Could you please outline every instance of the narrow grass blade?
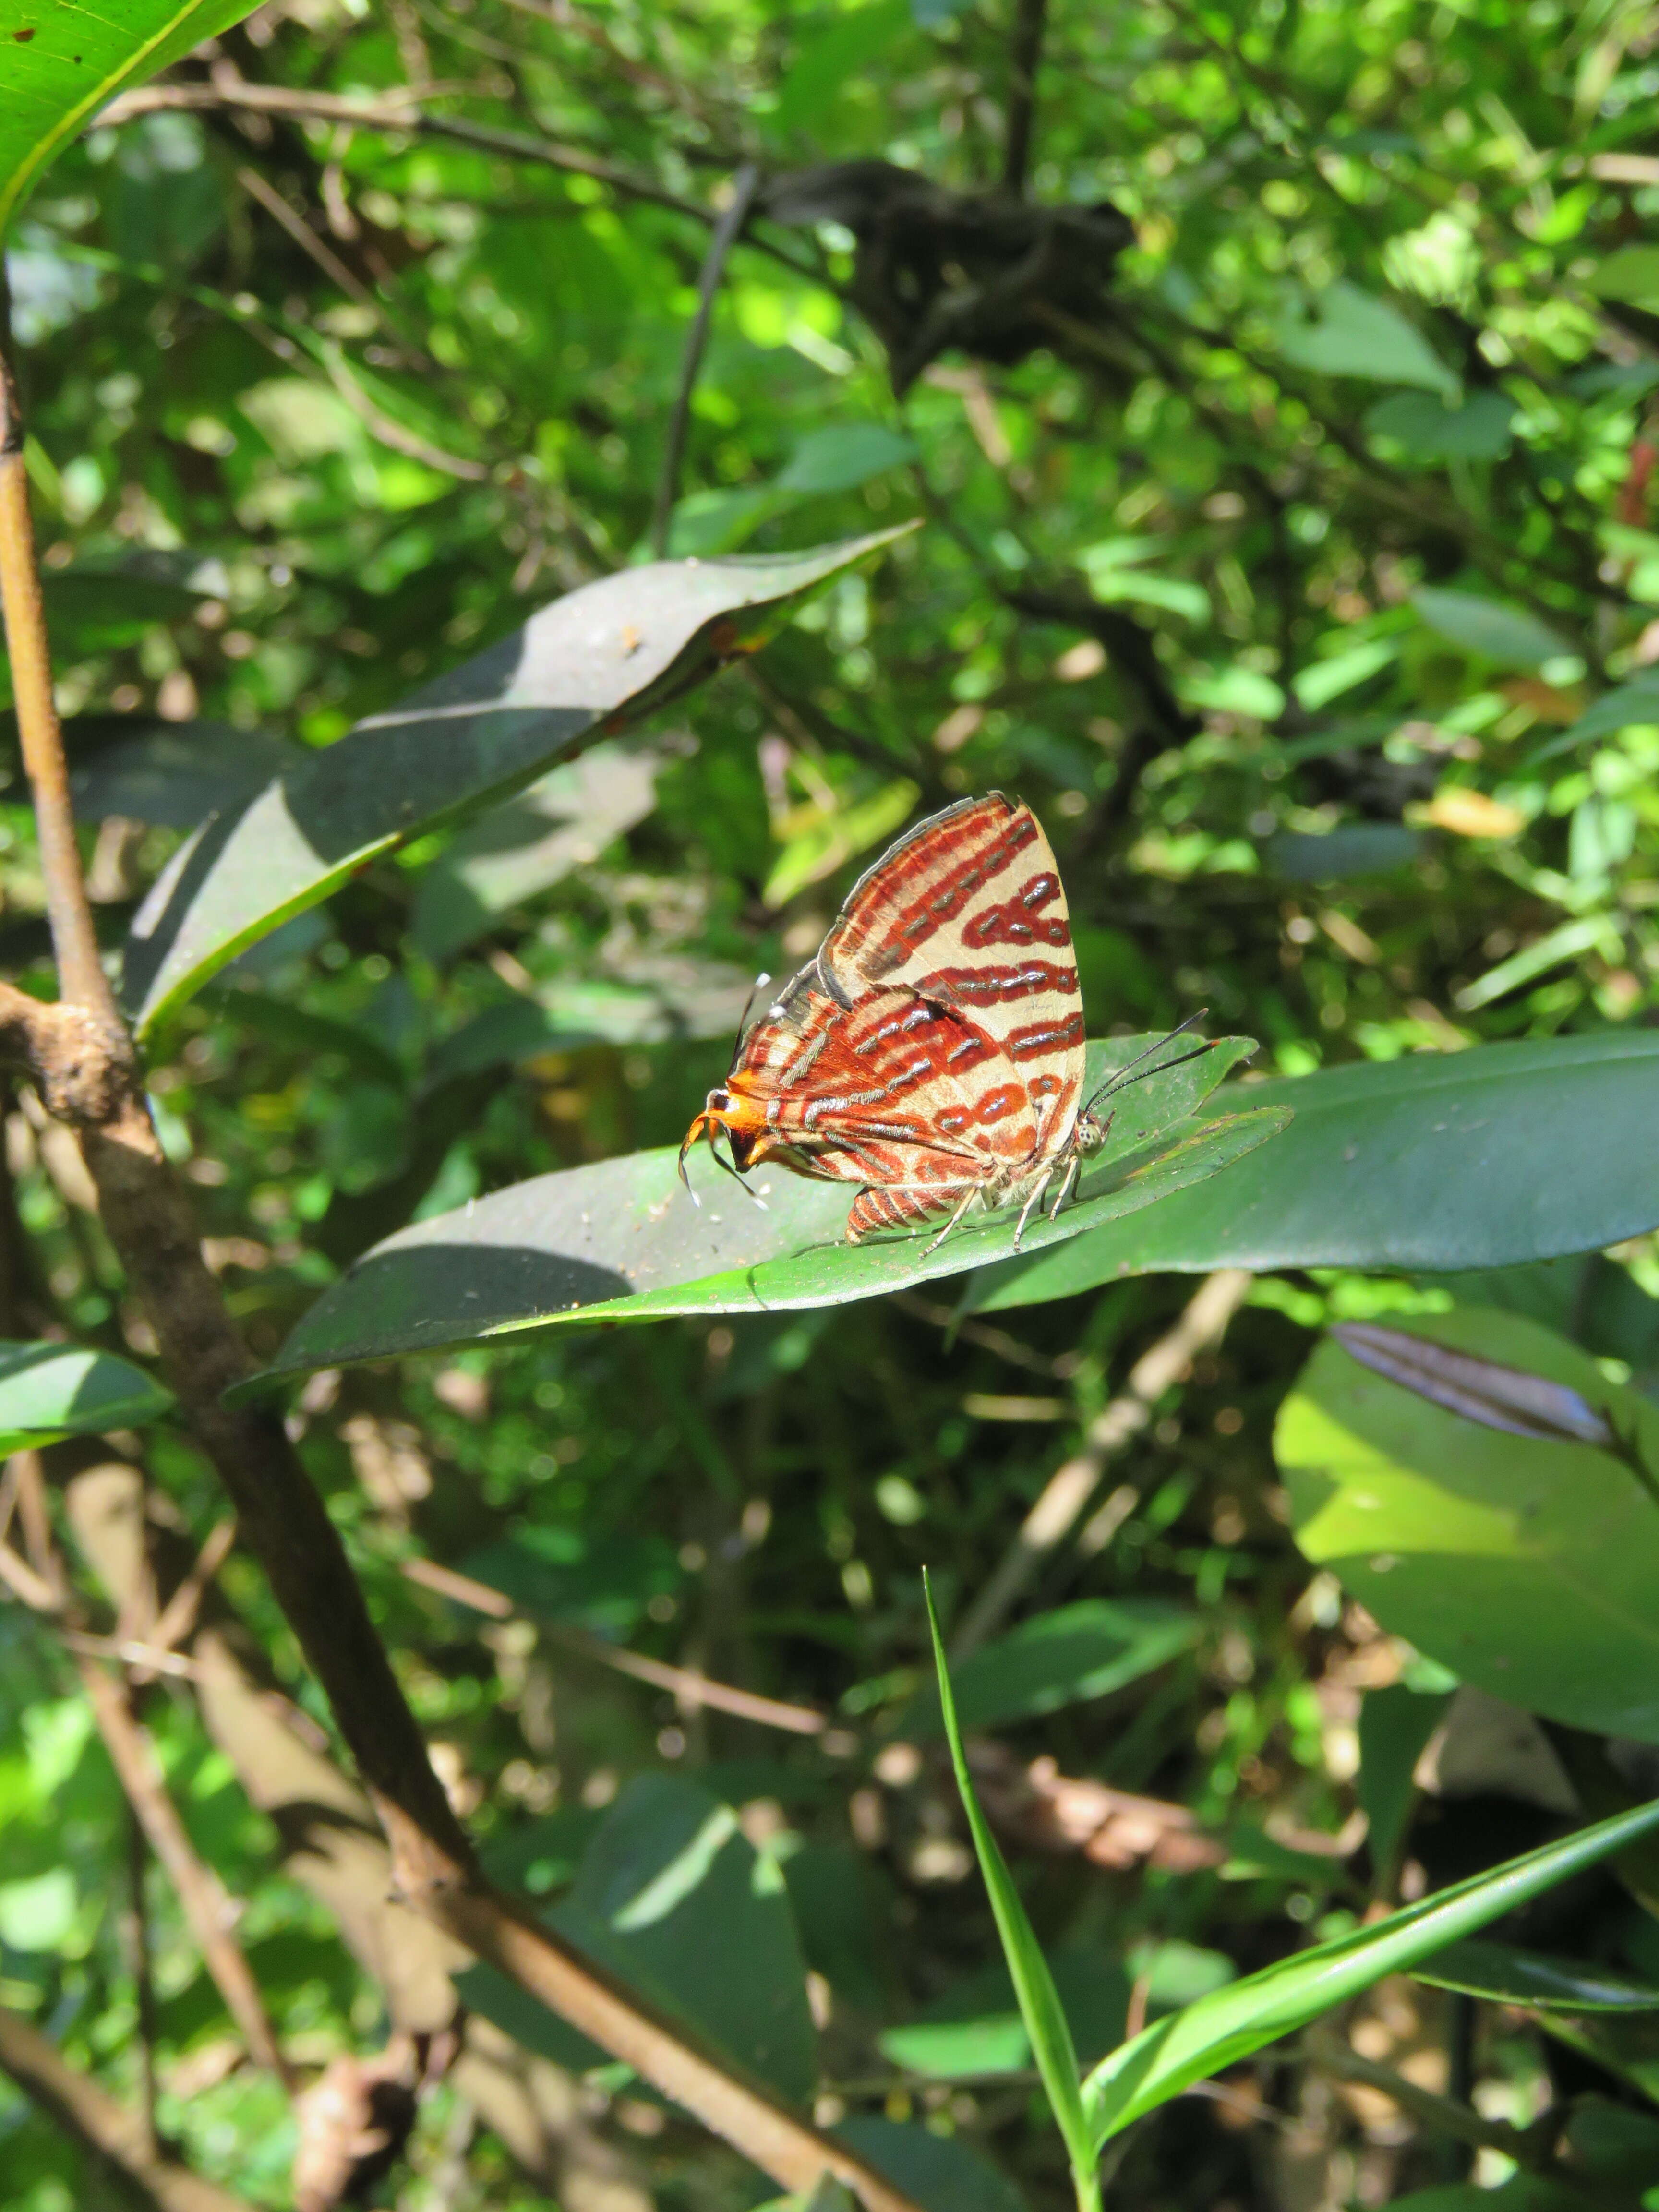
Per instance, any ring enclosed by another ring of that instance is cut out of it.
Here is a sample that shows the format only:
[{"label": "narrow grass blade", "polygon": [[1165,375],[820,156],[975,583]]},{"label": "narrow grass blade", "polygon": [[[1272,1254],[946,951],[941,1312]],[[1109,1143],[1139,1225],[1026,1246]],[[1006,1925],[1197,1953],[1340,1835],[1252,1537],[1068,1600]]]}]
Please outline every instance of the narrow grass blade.
[{"label": "narrow grass blade", "polygon": [[1084,2083],[1084,2096],[1096,2147],[1185,2088],[1316,2018],[1392,1972],[1409,1970],[1447,1945],[1482,1928],[1553,1885],[1659,1828],[1659,1799],[1480,1875],[1364,1929],[1292,1957],[1216,1991],[1151,2027],[1102,2061]]},{"label": "narrow grass blade", "polygon": [[1049,1969],[1000,1851],[976,1799],[968,1766],[941,1636],[926,1570],[923,1585],[938,1679],[942,1717],[957,1784],[1014,1989],[1042,2084],[1070,2158],[1079,2212],[1099,2212],[1098,2159],[1079,2087],[1079,2070],[1070,2028]]}]

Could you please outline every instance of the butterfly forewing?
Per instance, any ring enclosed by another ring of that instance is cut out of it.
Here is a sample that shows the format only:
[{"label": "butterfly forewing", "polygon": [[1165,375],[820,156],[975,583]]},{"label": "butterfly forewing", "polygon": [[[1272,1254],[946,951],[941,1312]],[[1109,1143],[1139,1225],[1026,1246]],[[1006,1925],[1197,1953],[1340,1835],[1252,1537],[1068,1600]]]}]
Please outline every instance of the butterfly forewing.
[{"label": "butterfly forewing", "polygon": [[872,988],[905,987],[931,1002],[962,1012],[1001,1048],[1024,1080],[1040,1119],[1039,1146],[1045,1153],[1064,1144],[1074,1123],[1084,1078],[1085,1040],[1082,1006],[1066,898],[1049,842],[1030,808],[994,793],[951,806],[920,824],[886,854],[856,884],[817,958],[824,991],[849,1006]]}]

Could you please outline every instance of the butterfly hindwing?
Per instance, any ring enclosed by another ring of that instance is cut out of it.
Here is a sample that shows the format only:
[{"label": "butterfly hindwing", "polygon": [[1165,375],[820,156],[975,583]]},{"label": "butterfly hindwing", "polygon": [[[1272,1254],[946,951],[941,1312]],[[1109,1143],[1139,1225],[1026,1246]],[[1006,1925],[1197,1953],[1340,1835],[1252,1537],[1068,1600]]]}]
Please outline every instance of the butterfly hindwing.
[{"label": "butterfly hindwing", "polygon": [[994,793],[945,808],[901,839],[854,886],[815,963],[825,993],[850,1006],[872,988],[905,987],[928,1001],[961,1012],[995,1042],[1018,1069],[1039,1110],[1043,1149],[1063,1143],[1075,1118],[1084,1078],[1085,1025],[1066,901],[1048,840],[1029,807]]}]

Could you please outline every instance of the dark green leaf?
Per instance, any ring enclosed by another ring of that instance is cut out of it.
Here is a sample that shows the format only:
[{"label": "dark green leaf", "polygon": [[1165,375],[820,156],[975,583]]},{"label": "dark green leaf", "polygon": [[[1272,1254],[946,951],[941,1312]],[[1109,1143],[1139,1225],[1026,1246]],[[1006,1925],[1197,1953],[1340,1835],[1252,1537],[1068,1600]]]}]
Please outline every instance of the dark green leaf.
[{"label": "dark green leaf", "polygon": [[1230,1264],[1260,1270],[1321,1266],[1434,1271],[1491,1267],[1606,1247],[1659,1227],[1659,1037],[1632,1030],[1492,1045],[1455,1054],[1414,1054],[1386,1064],[1357,1064],[1222,1093],[1212,1110],[1257,1102],[1295,1109],[1286,1134],[1208,1188],[1176,1197],[1144,1219],[1108,1227],[1055,1252],[1006,1263],[970,1285],[969,1310],[988,1311],[1072,1294],[1122,1275],[1161,1269],[1200,1273]]},{"label": "dark green leaf", "polygon": [[1567,2013],[1594,2012],[1650,2012],[1659,2010],[1659,1990],[1592,1963],[1553,1958],[1498,1943],[1472,1940],[1455,1943],[1413,1972],[1418,1980],[1495,2002]]},{"label": "dark green leaf", "polygon": [[660,562],[626,571],[567,594],[490,649],[279,777],[238,809],[210,820],[175,856],[134,922],[124,971],[124,999],[141,1031],[193,993],[235,953],[288,917],[321,900],[370,859],[497,794],[507,793],[599,725],[641,714],[685,688],[744,643],[733,618],[795,597],[885,543],[892,532],[807,553],[731,561]]},{"label": "dark green leaf", "polygon": [[900,2123],[876,2117],[859,2117],[841,2123],[833,2132],[884,2173],[927,2212],[1025,2212],[1022,2200],[1006,2179],[975,2148],[958,2136],[939,2136],[921,2124]]},{"label": "dark green leaf", "polygon": [[1392,1867],[1407,1824],[1415,1793],[1413,1776],[1419,1759],[1449,1705],[1450,1693],[1418,1693],[1401,1683],[1365,1692],[1361,1702],[1358,1728],[1360,1765],[1355,1790],[1368,1822],[1367,1838],[1372,1866],[1381,1881]]},{"label": "dark green leaf", "polygon": [[1421,586],[1413,594],[1413,603],[1425,623],[1465,652],[1507,667],[1531,670],[1572,649],[1559,634],[1527,611],[1466,592]]},{"label": "dark green leaf", "polygon": [[141,1425],[156,1419],[173,1404],[172,1394],[138,1369],[111,1354],[53,1343],[0,1344],[0,1455],[41,1445],[70,1435],[100,1435],[113,1429]]},{"label": "dark green leaf", "polygon": [[1454,398],[1459,392],[1458,381],[1411,322],[1394,307],[1343,280],[1329,285],[1311,304],[1311,317],[1291,312],[1281,320],[1276,335],[1285,359],[1321,374],[1421,386]]}]

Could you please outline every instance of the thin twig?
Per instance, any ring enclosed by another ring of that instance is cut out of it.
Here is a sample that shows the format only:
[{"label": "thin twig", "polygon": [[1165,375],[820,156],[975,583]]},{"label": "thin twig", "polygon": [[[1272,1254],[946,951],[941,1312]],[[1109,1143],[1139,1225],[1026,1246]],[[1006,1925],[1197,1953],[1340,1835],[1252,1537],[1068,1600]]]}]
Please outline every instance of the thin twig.
[{"label": "thin twig", "polygon": [[118,1020],[112,992],[101,965],[90,905],[85,896],[65,763],[54,698],[26,472],[21,410],[8,365],[0,361],[0,589],[20,744],[33,795],[48,914],[62,995],[118,1030]]},{"label": "thin twig", "polygon": [[155,1655],[169,1655],[189,1636],[195,1624],[203,1595],[234,1545],[237,1532],[234,1517],[226,1517],[211,1530],[187,1574],[176,1588],[156,1620],[145,1641]]},{"label": "thin twig", "polygon": [[127,1896],[123,1933],[134,1986],[140,2069],[141,2112],[149,2147],[152,2151],[157,2147],[156,2117],[157,2081],[155,2059],[158,2025],[146,1887],[149,1853],[143,1827],[130,1805],[125,1823]]},{"label": "thin twig", "polygon": [[[816,1709],[787,1704],[715,1680],[702,1674],[636,1653],[571,1626],[530,1615],[543,1635],[567,1650],[635,1679],[672,1692],[690,1705],[714,1710],[787,1732],[807,1735],[820,1734],[830,1725],[828,1716]],[[409,1580],[471,1608],[504,1620],[521,1610],[501,1591],[436,1564],[416,1559],[404,1562],[403,1571]]]},{"label": "thin twig", "polygon": [[[100,1736],[143,1833],[167,1874],[210,1972],[257,2063],[269,2068],[291,2089],[294,2079],[275,2038],[257,1982],[234,1935],[234,1908],[217,1875],[200,1858],[168,1794],[154,1744],[132,1708],[127,1686],[98,1660],[82,1650],[75,1652],[76,1666]],[[40,1611],[62,1616],[71,1632],[82,1628],[80,1610],[55,1555],[47,1573],[37,1577],[46,1595]],[[0,1553],[0,1559],[10,1559],[14,1588],[19,1563],[9,1553]]]},{"label": "thin twig", "polygon": [[119,2104],[96,2081],[69,2063],[52,2042],[21,2014],[0,2004],[0,2067],[72,2140],[113,2169],[122,2185],[124,2199],[143,2212],[253,2212],[248,2203],[156,2152],[143,2118]]},{"label": "thin twig", "polygon": [[670,422],[653,514],[652,534],[653,552],[659,560],[666,555],[670,522],[677,496],[691,402],[706,344],[714,307],[729,253],[747,221],[760,180],[759,167],[750,162],[738,171],[732,180],[732,197],[720,217],[709,241],[699,277],[697,309],[686,340],[678,386]]},{"label": "thin twig", "polygon": [[1005,143],[1003,186],[1014,198],[1023,195],[1028,176],[1035,121],[1036,83],[1045,26],[1047,0],[1018,0],[1010,46],[1007,116]]},{"label": "thin twig", "polygon": [[1056,1470],[1025,1518],[1012,1546],[963,1618],[952,1640],[951,1658],[963,1658],[992,1633],[1046,1560],[1075,1526],[1112,1460],[1149,1424],[1162,1395],[1183,1376],[1200,1352],[1218,1342],[1248,1292],[1252,1276],[1243,1269],[1222,1269],[1208,1276],[1173,1327],[1143,1355],[1130,1372],[1126,1387],[1087,1426],[1081,1450]]},{"label": "thin twig", "polygon": [[100,127],[111,127],[145,113],[170,110],[207,111],[223,106],[304,120],[329,121],[400,135],[434,137],[594,179],[627,197],[667,208],[711,226],[716,219],[710,212],[655,184],[578,149],[424,112],[416,104],[422,93],[392,88],[373,101],[258,83],[225,74],[207,83],[152,84],[118,95],[94,118]]}]

